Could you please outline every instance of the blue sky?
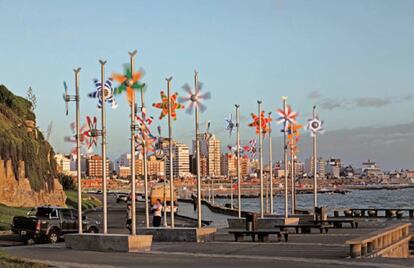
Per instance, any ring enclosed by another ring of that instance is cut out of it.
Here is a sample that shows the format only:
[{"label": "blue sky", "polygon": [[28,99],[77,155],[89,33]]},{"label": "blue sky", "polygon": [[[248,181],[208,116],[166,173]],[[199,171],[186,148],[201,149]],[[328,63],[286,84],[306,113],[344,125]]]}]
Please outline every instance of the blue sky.
[{"label": "blue sky", "polygon": [[[234,104],[239,102],[243,119],[242,140],[248,140],[254,136],[254,130],[248,128],[249,114],[257,110],[256,100],[263,99],[265,111],[274,110],[281,106],[281,96],[289,96],[289,103],[300,113],[302,122],[306,121],[314,104],[318,104],[320,116],[326,121],[326,145],[322,136],[319,143],[322,157],[341,156],[347,162],[356,164],[367,158],[378,159],[381,166],[388,168],[414,167],[413,137],[409,129],[402,134],[399,130],[412,125],[414,113],[413,101],[414,34],[413,1],[288,1],[276,0],[244,1],[220,0],[200,1],[9,1],[0,1],[0,31],[3,37],[0,43],[0,82],[17,94],[24,95],[28,87],[32,87],[38,98],[38,125],[44,130],[51,120],[54,125],[51,141],[56,151],[68,151],[71,145],[63,142],[63,136],[67,135],[72,117],[65,117],[63,102],[61,98],[63,79],[73,88],[73,68],[82,67],[81,76],[82,116],[98,114],[95,101],[85,96],[93,89],[92,79],[100,75],[99,59],[107,60],[106,75],[122,71],[122,64],[128,61],[128,51],[138,49],[137,66],[146,69],[144,80],[148,85],[146,96],[147,107],[159,100],[159,91],[165,87],[165,77],[173,75],[172,88],[182,94],[181,85],[192,82],[194,68],[199,71],[200,80],[212,94],[212,99],[206,102],[208,109],[201,117],[201,121],[212,120],[212,129],[226,144],[235,140],[223,131],[225,115],[234,111]],[[124,96],[120,96],[118,110],[108,110],[108,153],[112,158],[128,150],[128,108]],[[173,127],[175,139],[188,143],[193,135],[193,118],[181,111]],[[372,129],[390,132],[386,141],[399,143],[394,147],[367,151],[363,145],[372,142]],[[310,150],[309,137],[304,137],[301,158],[306,158]],[[359,145],[353,151],[345,150],[350,147],[340,138],[343,133],[348,133],[349,142]],[[281,146],[275,145],[275,158],[279,159]],[[160,111],[150,108],[149,113],[157,117]],[[355,131],[366,139],[352,138]],[[280,137],[280,133],[274,132],[274,138]],[[159,124],[166,129],[164,120]],[[74,115],[73,105],[70,116]]]}]

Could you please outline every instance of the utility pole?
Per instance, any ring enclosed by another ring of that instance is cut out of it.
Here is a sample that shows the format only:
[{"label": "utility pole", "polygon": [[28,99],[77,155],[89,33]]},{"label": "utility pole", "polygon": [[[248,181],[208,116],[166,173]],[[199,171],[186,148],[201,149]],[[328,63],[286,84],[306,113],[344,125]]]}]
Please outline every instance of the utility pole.
[{"label": "utility pole", "polygon": [[107,235],[107,222],[108,224],[107,215],[107,184],[106,161],[106,109],[105,101],[106,97],[105,90],[105,80],[104,74],[106,61],[98,60],[101,65],[101,99],[102,103],[101,112],[101,125],[102,147],[102,174],[103,184],[102,182],[103,192],[103,233]]},{"label": "utility pole", "polygon": [[[146,227],[149,228],[149,218],[148,189],[148,173],[147,154],[147,150],[146,145],[147,147],[147,142],[145,138],[143,138],[143,144],[142,148],[143,152],[143,161],[144,181],[144,186],[145,206],[145,219]],[[146,121],[146,114],[144,98],[144,90],[145,84],[143,84],[143,86],[141,90],[141,113],[142,119],[145,124]]]},{"label": "utility pole", "polygon": [[236,117],[237,139],[236,143],[238,144],[236,145],[237,151],[237,165],[238,191],[238,218],[241,218],[241,180],[240,161],[240,110],[239,112],[240,105],[236,104],[235,103],[236,111]]}]

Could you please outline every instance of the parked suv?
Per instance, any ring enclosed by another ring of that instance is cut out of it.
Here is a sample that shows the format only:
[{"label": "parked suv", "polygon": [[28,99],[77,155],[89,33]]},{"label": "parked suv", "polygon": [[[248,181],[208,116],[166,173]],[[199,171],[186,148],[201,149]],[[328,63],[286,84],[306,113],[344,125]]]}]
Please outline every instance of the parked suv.
[{"label": "parked suv", "polygon": [[[55,243],[66,234],[78,232],[78,215],[77,210],[69,208],[46,206],[37,207],[28,212],[27,217],[23,216],[15,216],[13,219],[12,231],[20,236],[22,240],[28,243],[33,243],[40,240],[49,242],[50,243]],[[100,222],[87,217],[83,215],[83,230],[86,232],[95,233],[99,232],[99,228]]]}]

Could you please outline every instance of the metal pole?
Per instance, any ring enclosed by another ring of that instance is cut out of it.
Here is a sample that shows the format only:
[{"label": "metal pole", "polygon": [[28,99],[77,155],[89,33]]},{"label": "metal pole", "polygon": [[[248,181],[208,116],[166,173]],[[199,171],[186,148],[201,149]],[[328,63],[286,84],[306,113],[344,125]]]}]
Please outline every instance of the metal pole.
[{"label": "metal pole", "polygon": [[293,183],[294,187],[294,192],[293,190],[294,198],[294,208],[296,212],[297,207],[297,203],[296,186],[296,154],[294,155],[293,166],[293,171],[294,185]]},{"label": "metal pole", "polygon": [[237,142],[237,165],[238,191],[238,217],[241,218],[241,180],[240,161],[240,128],[239,130],[240,122],[240,115],[239,108],[240,106],[236,104],[235,106],[236,108],[236,117],[237,139],[236,144]]},{"label": "metal pole", "polygon": [[[269,173],[270,185],[270,214],[272,214],[274,213],[273,200],[273,168],[272,149],[272,139],[271,134],[272,130],[271,129],[271,124],[270,120],[268,124],[269,130],[269,165],[270,169]],[[271,112],[268,113],[270,119],[271,116]]]},{"label": "metal pole", "polygon": [[[285,204],[284,217],[287,218],[288,218],[288,178],[287,176],[288,172],[288,168],[287,163],[288,165],[287,146],[287,123],[285,120],[284,127],[284,172],[285,194]],[[287,99],[285,96],[283,99],[283,104],[285,115],[287,111]]]},{"label": "metal pole", "polygon": [[[197,208],[198,212],[197,216],[198,228],[202,228],[202,220],[201,193],[201,186],[200,165],[200,153],[199,132],[199,114],[197,105],[195,105],[195,113],[196,143],[196,152],[197,162],[196,160],[197,168]],[[194,81],[195,87],[193,88],[197,89],[198,75],[197,71],[195,71]]]},{"label": "metal pole", "polygon": [[233,208],[233,194],[234,196],[233,191],[233,181],[230,175],[230,171],[229,167],[230,161],[230,156],[231,156],[230,154],[228,158],[227,156],[227,176],[230,181],[231,198],[230,202],[231,200],[231,204],[230,206],[232,210]]},{"label": "metal pole", "polygon": [[[292,215],[295,214],[295,208],[294,191],[294,151],[292,146],[291,149],[291,173],[290,171],[291,175],[291,213]],[[292,133],[293,131],[293,126],[292,128]],[[293,138],[294,140],[294,137]]]},{"label": "metal pole", "polygon": [[[136,166],[135,159],[135,130],[136,126],[135,121],[135,92],[133,92],[131,102],[131,158],[131,194],[132,212],[132,216],[131,231],[132,235],[136,235],[136,175],[135,164]],[[137,52],[135,49],[133,52],[127,52],[130,56],[130,68],[131,74],[134,70],[135,56]]]},{"label": "metal pole", "polygon": [[[148,173],[147,154],[146,141],[144,137],[143,142],[143,160],[144,180],[144,186],[145,206],[145,219],[146,227],[149,228],[149,218],[148,189]],[[144,88],[145,84],[144,84],[142,89],[141,90],[141,113],[143,121],[145,122],[146,118],[145,104],[144,99]]]},{"label": "metal pole", "polygon": [[[316,135],[314,135],[313,138],[313,168],[314,186],[314,209],[318,206],[317,193],[318,195],[317,184],[317,160],[316,141]],[[313,109],[313,119],[317,118],[316,117],[316,106],[314,106]]]},{"label": "metal pole", "polygon": [[105,97],[106,99],[105,92],[105,80],[104,73],[106,61],[100,60],[101,68],[101,99],[102,103],[101,110],[101,126],[102,148],[102,172],[103,186],[102,184],[103,190],[103,234],[107,234],[107,185],[106,162],[106,112]]},{"label": "metal pole", "polygon": [[173,158],[173,154],[172,135],[171,114],[171,110],[170,89],[170,85],[172,78],[173,77],[168,77],[170,78],[166,78],[167,83],[167,87],[168,109],[168,124],[169,146],[169,153],[170,175],[170,204],[171,224],[171,228],[174,228],[175,223],[174,222],[174,189]]},{"label": "metal pole", "polygon": [[76,68],[78,69],[74,69],[75,75],[75,90],[76,112],[76,140],[77,162],[77,177],[78,189],[77,187],[78,193],[78,233],[81,234],[83,233],[82,204],[82,196],[81,173],[81,166],[80,143],[80,107],[79,84],[79,73],[81,68]]},{"label": "metal pole", "polygon": [[262,101],[257,101],[258,105],[259,126],[259,165],[260,171],[259,175],[260,179],[260,212],[261,218],[264,218],[264,202],[263,197],[264,191],[263,178],[263,157],[262,152],[263,140],[261,124],[262,124],[261,109],[261,105]]}]

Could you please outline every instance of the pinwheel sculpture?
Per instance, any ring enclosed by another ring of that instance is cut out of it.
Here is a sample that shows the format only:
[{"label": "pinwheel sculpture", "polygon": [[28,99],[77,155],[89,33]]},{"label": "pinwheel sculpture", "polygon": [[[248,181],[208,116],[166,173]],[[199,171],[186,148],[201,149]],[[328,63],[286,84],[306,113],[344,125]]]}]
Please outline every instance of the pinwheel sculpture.
[{"label": "pinwheel sculpture", "polygon": [[189,103],[186,112],[189,113],[195,112],[195,128],[196,149],[197,173],[197,223],[198,229],[202,227],[202,220],[201,193],[201,185],[200,162],[200,150],[199,135],[198,131],[199,127],[199,111],[203,112],[206,110],[206,106],[201,103],[202,101],[210,98],[211,96],[210,92],[203,93],[201,92],[203,84],[198,81],[198,73],[196,70],[194,73],[194,86],[193,90],[187,83],[182,87],[184,91],[188,94],[186,97],[181,97],[180,100],[181,103]]},{"label": "pinwheel sculpture", "polygon": [[[168,115],[168,97],[163,90],[160,92],[161,98],[161,102],[153,104],[153,107],[157,108],[162,110],[159,119],[161,120],[166,116]],[[176,121],[176,110],[179,109],[184,109],[185,107],[181,104],[177,102],[178,93],[174,93],[170,98],[171,110],[171,118]]]},{"label": "pinwheel sculpture", "polygon": [[226,125],[225,128],[229,133],[230,137],[232,135],[233,131],[236,126],[236,124],[233,120],[232,114],[228,114],[230,115],[226,118],[225,117],[225,121]]},{"label": "pinwheel sculpture", "polygon": [[[237,145],[228,145],[227,148],[231,154],[233,154],[236,158],[237,156]],[[245,155],[245,151],[243,147],[240,147],[239,151],[239,155],[242,157],[246,156]]]},{"label": "pinwheel sculpture", "polygon": [[287,104],[286,109],[278,109],[277,112],[278,113],[280,117],[277,119],[277,123],[280,124],[284,123],[284,131],[287,131],[290,125],[292,124],[296,124],[296,118],[298,115],[295,111],[294,112],[289,104],[288,106]]},{"label": "pinwheel sculpture", "polygon": [[297,143],[299,142],[300,138],[300,133],[299,131],[302,127],[302,125],[298,124],[292,125],[294,124],[291,124],[288,130],[288,136],[287,134],[288,141],[288,145],[291,149],[291,151],[294,155],[295,154],[298,152]]},{"label": "pinwheel sculpture", "polygon": [[323,134],[325,131],[323,127],[324,122],[320,120],[318,116],[316,116],[313,118],[308,119],[308,122],[306,126],[306,130],[310,132],[311,137],[314,137],[318,135],[316,134]]},{"label": "pinwheel sculpture", "polygon": [[244,151],[249,153],[251,159],[255,159],[256,157],[257,149],[256,147],[257,143],[256,139],[251,139],[250,141],[249,139],[248,145],[244,146],[243,149]]},{"label": "pinwheel sculpture", "polygon": [[112,82],[113,82],[112,78],[108,79],[107,79],[102,90],[102,88],[101,82],[98,79],[94,79],[95,88],[96,90],[88,94],[88,97],[93,98],[97,98],[98,100],[98,106],[97,104],[98,109],[102,109],[102,92],[106,102],[110,104],[113,109],[117,109],[117,103],[114,96],[114,90],[112,86]]},{"label": "pinwheel sculpture", "polygon": [[129,104],[131,105],[133,98],[134,95],[136,90],[143,90],[144,86],[144,84],[140,82],[140,80],[143,74],[143,71],[132,72],[130,68],[126,67],[124,71],[124,74],[113,74],[112,77],[115,81],[119,83],[119,86],[115,88],[114,93],[115,95],[121,94],[124,92],[126,92],[127,99]]},{"label": "pinwheel sculpture", "polygon": [[83,135],[87,138],[89,139],[87,143],[88,148],[86,149],[91,150],[93,146],[97,146],[97,142],[99,135],[100,137],[100,132],[97,128],[97,118],[95,117],[92,118],[88,116],[86,117],[87,125],[86,129],[87,130],[83,131]]},{"label": "pinwheel sculpture", "polygon": [[263,135],[269,132],[270,132],[269,125],[267,124],[273,120],[269,117],[265,117],[265,113],[263,110],[260,114],[261,119],[259,116],[253,113],[251,114],[253,121],[247,126],[251,127],[255,127],[256,129],[256,134],[259,134],[261,128],[261,131]]},{"label": "pinwheel sculpture", "polygon": [[[71,143],[75,144],[75,148],[74,146],[71,150],[71,155],[72,159],[77,159],[77,154],[76,141],[77,143],[76,134],[76,127],[74,122],[73,121],[70,125],[70,127],[72,134],[71,136],[65,136],[64,139],[65,142]],[[89,145],[89,142],[85,135],[84,136],[84,131],[86,131],[87,127],[85,123],[82,127],[81,125],[80,131],[79,140],[81,148],[87,147],[88,149]]]},{"label": "pinwheel sculpture", "polygon": [[69,106],[68,108],[69,101],[71,101],[70,96],[68,93],[68,87],[66,81],[63,81],[64,90],[65,90],[63,95],[63,99],[65,102],[65,107],[66,115],[68,115]]},{"label": "pinwheel sculpture", "polygon": [[137,114],[136,119],[138,127],[138,132],[135,138],[137,145],[136,147],[137,151],[142,151],[143,147],[144,149],[144,143],[147,152],[154,152],[155,150],[155,143],[157,139],[151,132],[149,128],[149,127],[153,121],[153,117],[145,118],[143,118]]}]

